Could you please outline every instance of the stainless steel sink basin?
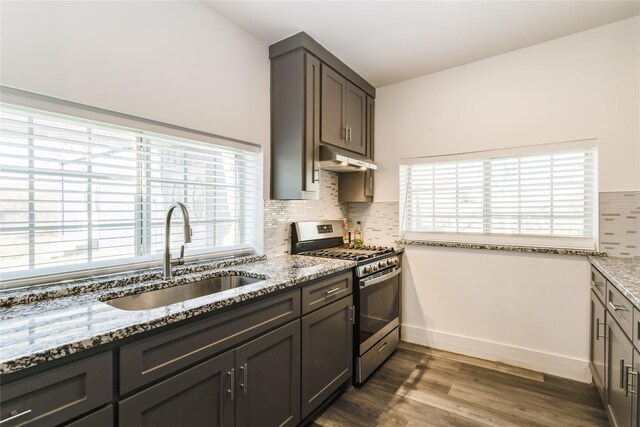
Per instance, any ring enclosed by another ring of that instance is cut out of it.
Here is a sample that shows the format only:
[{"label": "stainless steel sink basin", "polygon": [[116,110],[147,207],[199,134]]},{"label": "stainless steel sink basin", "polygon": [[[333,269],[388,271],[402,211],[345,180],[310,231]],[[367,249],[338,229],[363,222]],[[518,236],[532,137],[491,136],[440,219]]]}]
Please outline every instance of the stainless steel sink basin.
[{"label": "stainless steel sink basin", "polygon": [[198,281],[181,285],[177,285],[169,288],[154,290],[105,301],[105,303],[122,310],[132,311],[153,309],[181,302],[254,283],[265,279],[254,278],[236,275],[229,275],[227,276],[213,277]]}]

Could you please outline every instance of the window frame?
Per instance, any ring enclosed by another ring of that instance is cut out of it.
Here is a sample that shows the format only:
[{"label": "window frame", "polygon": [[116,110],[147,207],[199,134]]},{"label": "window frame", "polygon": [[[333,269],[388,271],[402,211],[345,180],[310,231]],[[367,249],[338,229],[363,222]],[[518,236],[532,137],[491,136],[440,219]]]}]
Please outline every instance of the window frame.
[{"label": "window frame", "polygon": [[[115,112],[20,90],[0,85],[0,94],[3,103],[106,124],[141,131],[151,134],[212,144],[255,154],[255,188],[250,189],[256,194],[253,209],[258,223],[262,216],[261,196],[263,183],[262,164],[262,150],[260,145],[222,136]],[[81,264],[65,264],[12,272],[0,273],[0,292],[26,286],[43,285],[56,282],[81,278],[88,278],[128,271],[157,267],[161,265],[161,257],[157,253],[141,256],[138,247],[145,244],[142,240],[138,243],[138,227],[135,227],[135,256],[131,258],[110,259]],[[193,262],[253,254],[260,250],[262,244],[261,227],[256,226],[250,244],[231,245],[219,250],[211,247],[195,248],[188,251],[185,261]],[[143,215],[139,218],[137,205],[135,221],[143,223],[150,220]],[[137,150],[144,145],[142,140],[136,146],[136,161],[140,161],[139,155],[145,154]],[[140,193],[136,191],[135,197],[137,201]],[[243,204],[246,198],[243,194]]]},{"label": "window frame", "polygon": [[[407,158],[400,159],[400,180],[399,184],[400,198],[400,240],[424,241],[525,247],[542,247],[558,249],[572,249],[595,250],[598,246],[598,185],[597,138],[564,142],[526,146],[514,148],[471,152],[450,155]],[[557,154],[577,150],[591,151],[593,164],[591,165],[593,182],[590,186],[585,184],[585,195],[588,187],[592,198],[591,215],[587,215],[589,206],[585,204],[585,214],[582,218],[590,217],[591,236],[582,237],[545,234],[505,233],[491,232],[492,209],[490,196],[487,200],[487,190],[494,182],[488,172],[491,161],[502,158],[519,158],[523,156]],[[410,198],[403,186],[407,185],[404,175],[411,165],[447,163],[456,165],[465,161],[483,162],[482,193],[483,202],[482,213],[484,232],[421,231],[406,230],[407,216],[407,204]]]}]

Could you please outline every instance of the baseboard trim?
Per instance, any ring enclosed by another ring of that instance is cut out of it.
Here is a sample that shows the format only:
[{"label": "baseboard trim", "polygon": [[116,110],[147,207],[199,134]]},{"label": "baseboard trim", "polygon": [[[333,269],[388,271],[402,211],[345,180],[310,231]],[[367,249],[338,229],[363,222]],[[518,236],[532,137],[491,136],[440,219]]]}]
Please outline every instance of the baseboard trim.
[{"label": "baseboard trim", "polygon": [[588,360],[584,360],[522,347],[438,331],[410,325],[402,324],[402,340],[412,343],[471,356],[533,370],[586,383],[591,383],[592,379]]}]

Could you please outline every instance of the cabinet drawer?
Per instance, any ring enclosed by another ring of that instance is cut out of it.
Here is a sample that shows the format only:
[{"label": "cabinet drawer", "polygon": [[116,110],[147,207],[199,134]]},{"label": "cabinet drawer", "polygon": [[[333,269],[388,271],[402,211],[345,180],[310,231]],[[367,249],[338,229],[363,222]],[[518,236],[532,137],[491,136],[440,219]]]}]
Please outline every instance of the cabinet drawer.
[{"label": "cabinet drawer", "polygon": [[606,284],[607,282],[603,275],[594,267],[592,265],[591,270],[591,287],[598,297],[603,301],[605,300],[606,296]]},{"label": "cabinet drawer", "polygon": [[113,406],[109,404],[108,406],[89,415],[83,417],[71,423],[66,425],[66,427],[110,427],[114,426],[113,411]]},{"label": "cabinet drawer", "polygon": [[222,313],[213,317],[169,330],[121,347],[120,354],[120,393],[125,394],[152,381],[165,377],[182,368],[214,355],[251,337],[294,319],[300,315],[300,291],[296,289],[279,296]]},{"label": "cabinet drawer", "polygon": [[338,300],[352,293],[352,271],[347,272],[321,281],[314,284],[309,285],[302,288],[302,313],[305,314]]},{"label": "cabinet drawer", "polygon": [[614,286],[610,285],[607,288],[607,307],[612,316],[619,324],[621,328],[628,337],[632,337],[633,331],[633,306]]},{"label": "cabinet drawer", "polygon": [[[4,420],[2,426],[33,425],[52,425],[59,424],[78,416],[110,401],[113,395],[112,352],[107,352],[74,362],[9,383],[2,385],[0,420]],[[14,417],[13,421],[8,419]]]}]

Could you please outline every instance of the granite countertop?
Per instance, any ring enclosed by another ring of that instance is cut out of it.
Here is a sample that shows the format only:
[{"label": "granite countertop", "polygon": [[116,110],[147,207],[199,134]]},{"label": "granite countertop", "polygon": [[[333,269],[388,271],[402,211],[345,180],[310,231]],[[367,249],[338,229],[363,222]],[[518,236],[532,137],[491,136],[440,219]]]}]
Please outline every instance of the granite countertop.
[{"label": "granite countertop", "polygon": [[638,309],[640,309],[640,257],[632,257],[628,258],[618,257],[589,257],[591,264],[604,275],[606,279],[628,298],[631,303]]},{"label": "granite countertop", "polygon": [[466,249],[478,249],[500,251],[507,251],[525,253],[555,254],[560,255],[589,256],[601,256],[606,254],[593,250],[567,249],[544,247],[525,246],[503,245],[475,243],[451,242],[442,241],[414,240],[401,239],[396,242],[400,246],[417,246],[440,247]]},{"label": "granite countertop", "polygon": [[[100,345],[115,341],[166,325],[301,284],[310,280],[353,268],[357,264],[352,261],[286,255],[270,258],[253,256],[224,262],[201,263],[182,267],[171,281],[161,280],[158,269],[107,277],[0,293],[0,374],[8,374]],[[106,304],[102,301],[155,289],[164,288],[230,273],[265,279],[255,283],[151,310],[124,311]]]}]

